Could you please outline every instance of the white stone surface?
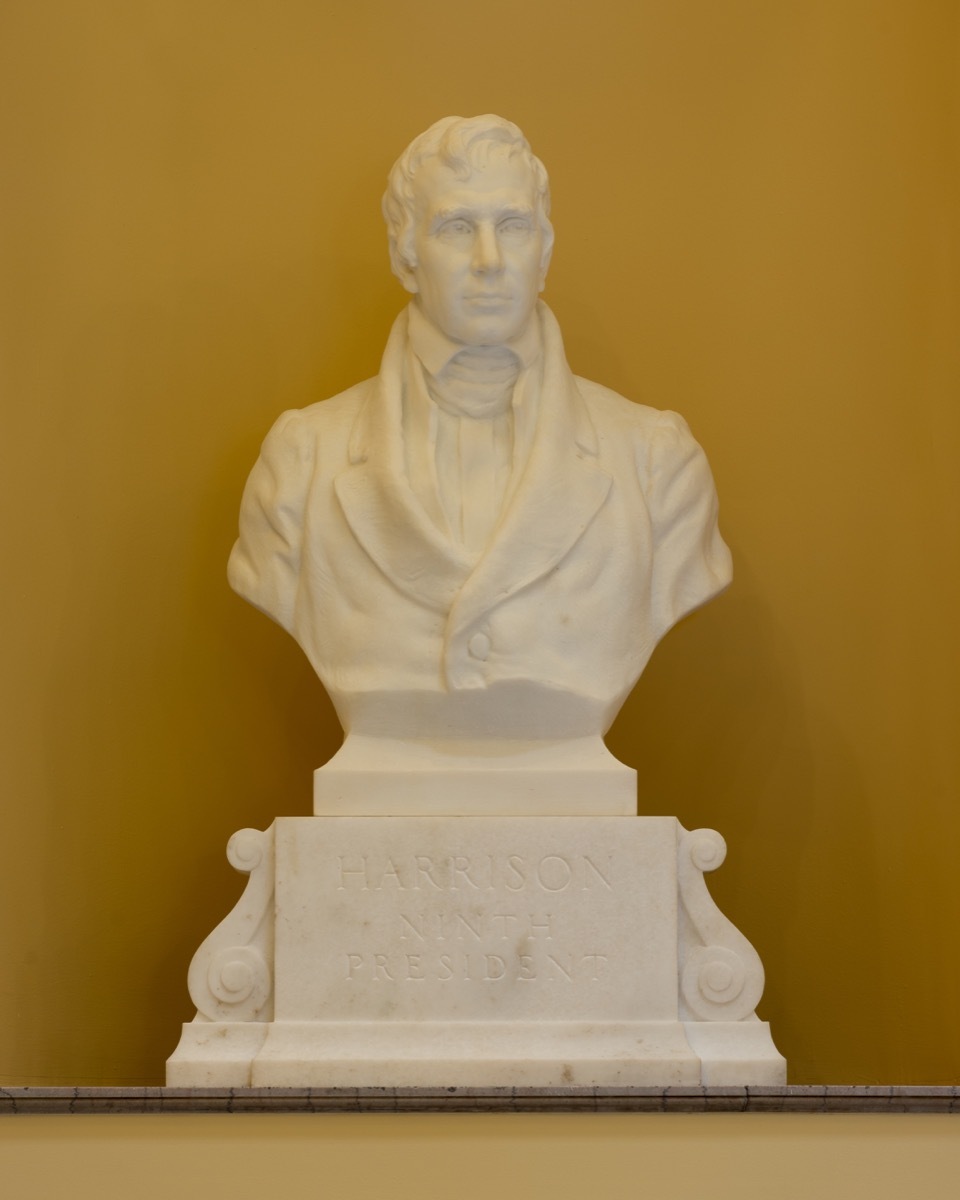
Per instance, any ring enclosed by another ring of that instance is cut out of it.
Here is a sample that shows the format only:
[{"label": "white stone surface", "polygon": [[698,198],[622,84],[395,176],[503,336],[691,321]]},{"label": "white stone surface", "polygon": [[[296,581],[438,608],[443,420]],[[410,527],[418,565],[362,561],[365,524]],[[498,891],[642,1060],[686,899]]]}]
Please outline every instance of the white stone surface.
[{"label": "white stone surface", "polygon": [[[676,822],[669,818],[617,819],[470,818],[441,820],[402,818],[287,819],[276,822],[276,1019],[302,1021],[527,1021],[550,1020],[591,1021],[676,1020]],[[632,942],[643,948],[634,955],[624,951]]]},{"label": "white stone surface", "polygon": [[228,857],[251,881],[237,906],[199,948],[188,981],[198,1011],[168,1064],[168,1084],[187,1086],[390,1086],[766,1084],[784,1082],[784,1063],[753,1010],[763,987],[763,968],[749,943],[712,904],[701,874],[723,861],[723,840],[707,829],[686,833],[673,818],[635,817],[635,772],[609,755],[601,740],[659,640],[677,620],[727,586],[731,572],[709,466],[681,417],[635,404],[570,372],[556,319],[539,300],[553,247],[547,175],[515,125],[491,117],[443,119],[410,145],[393,169],[384,201],[393,269],[413,298],[393,327],[377,378],[276,421],[247,482],[228,574],[233,587],[296,637],[331,695],[347,735],[342,751],[315,773],[315,817],[279,818],[272,829],[235,834]]},{"label": "white stone surface", "polygon": [[486,738],[401,739],[350,734],[337,754],[314,773],[314,812],[318,815],[572,815],[624,816],[636,813],[636,772],[612,757],[600,737],[526,741]]},{"label": "white stone surface", "polygon": [[753,1010],[763,986],[763,970],[750,944],[713,906],[700,872],[723,861],[723,840],[709,829],[687,833],[673,818],[316,817],[279,819],[271,832],[242,831],[231,843],[231,859],[252,876],[238,907],[198,951],[189,977],[198,1012],[168,1065],[168,1084],[180,1086],[562,1086],[782,1083],[785,1064]]},{"label": "white stone surface", "polygon": [[[392,329],[379,375],[328,401],[282,415],[269,434],[247,484],[228,574],[233,588],[295,636],[326,686],[348,735],[425,741],[460,737],[527,741],[598,738],[606,732],[661,636],[680,618],[730,582],[730,557],[717,529],[717,500],[707,461],[681,417],[631,402],[570,372],[557,322],[537,297],[544,283],[553,243],[546,173],[515,126],[494,117],[444,119],[412,144],[396,164],[384,202],[394,269],[413,298]],[[554,793],[559,813],[571,811],[568,798],[546,781],[531,811],[541,811]],[[352,810],[338,791],[337,811],[369,812],[370,799]],[[611,812],[600,788],[596,812]]]}]

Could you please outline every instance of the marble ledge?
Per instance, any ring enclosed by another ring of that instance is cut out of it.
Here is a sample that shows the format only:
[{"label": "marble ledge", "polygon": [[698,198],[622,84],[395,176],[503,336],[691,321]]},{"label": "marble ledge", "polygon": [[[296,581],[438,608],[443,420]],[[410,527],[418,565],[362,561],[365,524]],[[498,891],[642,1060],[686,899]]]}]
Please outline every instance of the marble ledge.
[{"label": "marble ledge", "polygon": [[403,1112],[636,1112],[677,1113],[732,1112],[849,1113],[960,1113],[960,1086],[784,1086],[780,1087],[562,1088],[216,1088],[204,1089],[153,1087],[22,1087],[0,1088],[0,1115],[37,1114]]}]

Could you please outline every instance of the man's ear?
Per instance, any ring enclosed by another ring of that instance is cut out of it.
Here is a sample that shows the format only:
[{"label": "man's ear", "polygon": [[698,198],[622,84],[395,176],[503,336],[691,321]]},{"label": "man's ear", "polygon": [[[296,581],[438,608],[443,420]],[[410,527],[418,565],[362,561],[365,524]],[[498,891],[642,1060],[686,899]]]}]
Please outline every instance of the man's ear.
[{"label": "man's ear", "polygon": [[389,250],[391,270],[400,281],[405,290],[412,294],[416,294],[419,290],[415,274],[416,263],[407,260],[401,252],[400,247],[392,229],[389,238]]},{"label": "man's ear", "polygon": [[399,260],[396,273],[406,291],[412,294],[417,294],[419,290],[414,268],[405,261]]},{"label": "man's ear", "polygon": [[542,292],[545,288],[547,273],[551,262],[553,247],[552,231],[551,236],[545,245],[541,256],[539,286],[537,291]]}]

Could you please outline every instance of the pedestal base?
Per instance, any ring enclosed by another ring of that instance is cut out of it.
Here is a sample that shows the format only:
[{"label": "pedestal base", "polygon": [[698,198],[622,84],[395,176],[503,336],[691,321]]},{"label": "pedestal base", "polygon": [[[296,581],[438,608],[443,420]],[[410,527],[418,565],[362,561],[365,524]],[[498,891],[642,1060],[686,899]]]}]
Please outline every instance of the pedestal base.
[{"label": "pedestal base", "polygon": [[184,1024],[182,1042],[168,1064],[167,1086],[216,1087],[364,1087],[382,1087],[755,1086],[783,1084],[785,1063],[774,1047],[767,1023],[752,1021],[705,1028],[694,1023],[656,1022],[599,1025],[562,1023],[445,1024],[421,1023],[368,1024],[275,1022],[257,1026],[223,1023]]},{"label": "pedestal base", "polygon": [[597,816],[635,816],[638,773],[612,756],[599,735],[560,740],[536,739],[527,740],[450,738],[401,739],[350,734],[333,758],[314,772],[314,814],[320,816],[467,816],[583,815],[585,795],[590,798],[590,813]]},{"label": "pedestal base", "polygon": [[708,1086],[773,1085],[785,1082],[785,1063],[753,1010],[763,988],[763,971],[754,950],[711,901],[701,874],[723,861],[723,841],[709,829],[687,833],[673,818],[605,817],[280,818],[268,832],[243,831],[232,839],[228,856],[251,880],[237,907],[202,945],[190,967],[190,989],[199,1011],[167,1065],[170,1086]]}]

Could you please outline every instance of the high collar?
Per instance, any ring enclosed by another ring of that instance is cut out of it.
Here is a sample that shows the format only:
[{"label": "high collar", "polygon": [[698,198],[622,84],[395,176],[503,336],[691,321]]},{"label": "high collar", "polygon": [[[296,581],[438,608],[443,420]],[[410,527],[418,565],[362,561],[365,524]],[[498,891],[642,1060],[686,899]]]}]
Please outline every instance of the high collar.
[{"label": "high collar", "polygon": [[[359,412],[352,431],[348,451],[350,463],[366,462],[371,453],[397,475],[403,472],[402,441],[397,435],[402,423],[401,382],[404,358],[408,344],[408,327],[413,305],[408,305],[395,319],[382,359],[380,372]],[[572,437],[581,450],[592,457],[598,454],[597,435],[565,359],[562,337],[556,320],[546,303],[539,301],[531,323],[537,325],[536,336],[543,349],[543,393],[552,412],[544,432],[549,439]]]},{"label": "high collar", "polygon": [[[356,418],[350,444],[349,466],[336,477],[335,488],[344,514],[359,543],[399,590],[448,617],[444,644],[449,647],[488,608],[501,603],[552,569],[586,530],[611,487],[611,478],[598,460],[598,439],[590,415],[566,362],[559,328],[550,310],[541,301],[536,312],[543,344],[543,373],[537,430],[527,463],[498,530],[477,563],[441,533],[415,497],[406,478],[401,430],[404,355],[408,352],[407,333],[408,311],[401,313],[390,334],[380,373]],[[447,683],[453,687],[469,686],[451,669]]]},{"label": "high collar", "polygon": [[[408,304],[408,339],[413,352],[431,376],[438,377],[453,358],[468,347],[449,338],[424,315],[419,305],[415,301]],[[504,344],[518,359],[522,369],[527,369],[541,354],[541,342],[538,318],[534,312],[522,333]]]}]

